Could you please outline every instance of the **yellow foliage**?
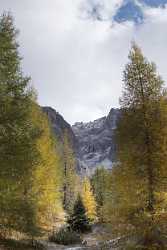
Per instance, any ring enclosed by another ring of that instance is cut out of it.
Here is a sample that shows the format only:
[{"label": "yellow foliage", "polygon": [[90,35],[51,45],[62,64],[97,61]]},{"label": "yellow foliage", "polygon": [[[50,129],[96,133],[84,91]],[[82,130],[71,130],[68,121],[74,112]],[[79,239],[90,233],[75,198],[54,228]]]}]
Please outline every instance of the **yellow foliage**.
[{"label": "yellow foliage", "polygon": [[65,130],[63,138],[63,146],[62,153],[63,151],[62,160],[62,171],[63,191],[63,206],[65,210],[67,213],[71,213],[73,209],[74,204],[78,194],[78,178],[79,178],[76,172],[76,161],[74,153],[72,146],[70,135],[69,135],[67,130]]},{"label": "yellow foliage", "polygon": [[95,221],[97,218],[96,209],[97,205],[92,191],[91,185],[89,179],[85,177],[82,184],[82,196],[83,202],[87,212],[87,216],[91,221]]},{"label": "yellow foliage", "polygon": [[40,155],[40,159],[38,165],[34,171],[33,182],[33,187],[32,191],[34,194],[37,201],[36,205],[37,219],[38,225],[44,229],[49,230],[53,229],[57,223],[62,223],[64,217],[64,213],[61,202],[61,198],[60,191],[61,181],[60,166],[58,153],[56,153],[56,146],[52,138],[50,130],[47,119],[41,111],[35,107],[36,117],[36,122],[40,125],[41,131],[41,135],[37,143],[37,147]]}]

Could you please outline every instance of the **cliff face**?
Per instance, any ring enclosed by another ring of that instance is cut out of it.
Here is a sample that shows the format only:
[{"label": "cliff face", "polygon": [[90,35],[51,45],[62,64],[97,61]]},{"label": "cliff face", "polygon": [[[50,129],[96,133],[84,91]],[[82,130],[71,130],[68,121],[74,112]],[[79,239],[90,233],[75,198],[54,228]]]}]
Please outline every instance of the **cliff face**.
[{"label": "cliff face", "polygon": [[108,169],[111,169],[113,164],[116,160],[116,145],[114,139],[114,134],[117,122],[120,115],[120,109],[111,109],[108,116],[100,118],[92,122],[86,123],[80,122],[75,124],[71,127],[69,123],[67,123],[61,115],[53,109],[49,107],[42,107],[43,111],[47,114],[55,135],[58,138],[62,141],[63,135],[66,130],[69,135],[71,140],[72,146],[76,155],[77,160],[78,164],[78,171],[82,174],[92,174],[98,166],[103,166]]},{"label": "cliff face", "polygon": [[117,159],[115,158],[116,154],[116,148],[114,138],[114,134],[116,126],[120,113],[120,109],[111,109],[111,110],[107,117],[103,117],[92,122],[86,123],[77,123],[72,126],[73,131],[78,141],[78,160],[82,170],[87,172],[89,174],[93,173],[95,169],[99,166],[103,166],[108,169],[112,168],[113,163]]},{"label": "cliff face", "polygon": [[57,139],[58,138],[62,143],[64,134],[67,130],[67,132],[70,138],[72,146],[75,151],[76,148],[77,140],[72,129],[70,124],[64,120],[64,119],[57,111],[50,107],[42,107],[43,112],[46,114],[48,118],[52,128],[53,132]]}]

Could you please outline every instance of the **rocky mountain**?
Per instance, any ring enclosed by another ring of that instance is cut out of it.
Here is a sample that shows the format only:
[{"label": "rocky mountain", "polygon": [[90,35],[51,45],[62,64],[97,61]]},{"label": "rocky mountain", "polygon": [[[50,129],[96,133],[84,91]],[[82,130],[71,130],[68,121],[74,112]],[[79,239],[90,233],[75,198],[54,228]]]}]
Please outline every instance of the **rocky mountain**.
[{"label": "rocky mountain", "polygon": [[77,145],[77,140],[72,129],[70,124],[66,121],[64,119],[57,111],[50,107],[42,107],[43,112],[46,114],[52,127],[53,132],[57,139],[58,139],[62,142],[65,131],[67,131],[68,134],[70,138],[72,146],[74,150],[75,151],[76,151]]},{"label": "rocky mountain", "polygon": [[88,174],[92,174],[98,166],[103,166],[108,169],[111,169],[113,164],[116,160],[116,145],[114,139],[114,133],[116,126],[120,113],[120,109],[111,109],[107,117],[103,117],[96,120],[92,122],[86,123],[81,122],[73,124],[72,128],[78,142],[78,158],[82,171],[84,171]]},{"label": "rocky mountain", "polygon": [[66,122],[62,116],[57,112],[53,109],[49,107],[43,107],[43,110],[47,115],[52,126],[54,134],[62,141],[63,135],[66,129],[70,137],[72,145],[77,158],[78,165],[77,168],[81,175],[85,175],[83,174],[91,175],[95,170],[98,166],[103,166],[108,169],[111,169],[113,164],[116,160],[116,145],[114,139],[114,134],[116,126],[120,113],[120,109],[111,109],[108,116],[100,118],[94,121],[86,123],[80,122],[75,123],[73,126]]}]

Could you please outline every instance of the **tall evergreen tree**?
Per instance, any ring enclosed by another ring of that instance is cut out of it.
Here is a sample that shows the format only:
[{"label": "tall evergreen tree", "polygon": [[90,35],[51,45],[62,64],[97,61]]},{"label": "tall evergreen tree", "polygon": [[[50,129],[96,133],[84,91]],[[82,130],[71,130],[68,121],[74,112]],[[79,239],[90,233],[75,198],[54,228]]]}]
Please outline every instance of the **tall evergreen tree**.
[{"label": "tall evergreen tree", "polygon": [[51,231],[57,224],[61,225],[64,221],[64,213],[62,205],[61,196],[61,189],[62,185],[61,174],[61,166],[60,157],[56,149],[57,141],[54,140],[49,125],[48,120],[45,116],[41,109],[38,105],[34,103],[32,115],[32,120],[34,124],[39,127],[42,131],[40,138],[38,138],[36,145],[40,154],[38,166],[36,168],[33,173],[33,181],[32,188],[29,190],[34,197],[36,204],[36,216],[38,227],[44,230]]},{"label": "tall evergreen tree", "polygon": [[82,184],[82,197],[83,203],[84,205],[86,210],[86,214],[90,221],[93,222],[97,220],[97,212],[96,210],[97,206],[94,195],[92,189],[89,179],[85,177]]},{"label": "tall evergreen tree", "polygon": [[18,52],[18,44],[16,40],[17,36],[17,32],[13,24],[13,19],[11,15],[7,13],[2,15],[0,19],[0,146],[0,212],[0,229],[7,228],[11,228],[29,233],[32,229],[32,226],[35,225],[34,206],[33,201],[27,197],[27,191],[32,181],[32,171],[38,159],[38,151],[35,144],[35,138],[39,138],[40,132],[38,129],[30,120],[31,108],[31,104],[33,100],[33,95],[29,85],[29,78],[23,76],[20,65],[21,65],[21,59]]},{"label": "tall evergreen tree", "polygon": [[124,73],[124,89],[123,96],[121,100],[122,115],[119,122],[117,132],[119,167],[116,167],[114,171],[117,178],[117,190],[118,194],[117,199],[117,210],[115,212],[122,221],[134,232],[134,228],[142,240],[142,244],[147,245],[147,249],[152,249],[154,243],[160,245],[160,237],[165,227],[163,224],[164,218],[166,215],[166,199],[164,195],[167,190],[166,178],[167,172],[166,164],[167,160],[167,111],[166,94],[163,87],[163,82],[156,72],[155,64],[149,62],[142,54],[141,50],[134,44],[130,53],[129,58],[130,62],[126,66]]},{"label": "tall evergreen tree", "polygon": [[63,168],[62,172],[63,171],[62,175],[63,181],[63,205],[65,210],[69,213],[71,213],[73,208],[76,197],[78,192],[77,187],[78,178],[76,172],[76,161],[72,147],[71,141],[69,136],[68,131],[65,131],[63,141],[63,154],[62,156]]},{"label": "tall evergreen tree", "polygon": [[89,231],[91,228],[89,223],[89,219],[88,219],[86,214],[86,210],[83,203],[82,199],[80,195],[78,195],[77,200],[75,202],[73,212],[69,218],[68,221],[68,223],[71,229],[74,231],[82,233]]},{"label": "tall evergreen tree", "polygon": [[104,209],[106,201],[106,200],[108,197],[107,195],[109,191],[107,183],[108,183],[108,179],[109,173],[107,169],[106,171],[103,167],[101,168],[97,168],[93,176],[92,177],[91,181],[93,188],[94,193],[97,204],[97,213],[99,221],[103,222],[104,220]]}]

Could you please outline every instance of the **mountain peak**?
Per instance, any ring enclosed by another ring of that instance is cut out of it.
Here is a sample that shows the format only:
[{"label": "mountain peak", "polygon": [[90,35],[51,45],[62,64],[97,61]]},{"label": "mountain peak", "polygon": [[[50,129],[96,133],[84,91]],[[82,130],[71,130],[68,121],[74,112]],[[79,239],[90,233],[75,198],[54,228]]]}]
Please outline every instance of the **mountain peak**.
[{"label": "mountain peak", "polygon": [[78,157],[81,170],[82,168],[86,169],[87,174],[92,174],[98,166],[102,166],[108,169],[111,169],[113,164],[116,159],[116,149],[114,135],[116,124],[120,114],[120,110],[112,108],[108,115],[87,123],[75,123],[72,127],[74,133],[77,139],[78,143]]},{"label": "mountain peak", "polygon": [[108,169],[111,169],[113,164],[116,160],[116,149],[114,135],[116,124],[120,114],[120,110],[112,108],[107,116],[102,117],[93,121],[87,122],[77,122],[72,126],[67,122],[64,119],[57,111],[50,107],[42,107],[43,110],[47,115],[51,124],[54,134],[58,138],[62,141],[65,129],[70,136],[73,149],[77,159],[78,170],[81,174],[85,174],[89,175],[93,173],[97,167],[102,166]]},{"label": "mountain peak", "polygon": [[56,110],[51,107],[45,106],[46,107],[42,107],[43,112],[46,114],[51,125],[54,135],[61,141],[63,141],[63,137],[65,132],[67,131],[68,134],[71,141],[72,146],[75,152],[76,139],[71,127],[71,125],[66,121],[65,120]]}]

